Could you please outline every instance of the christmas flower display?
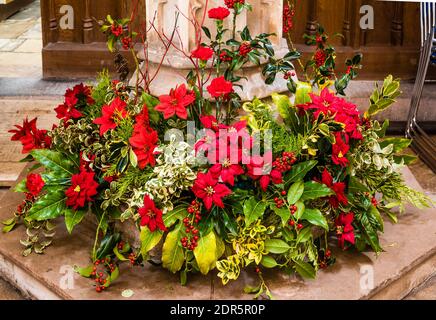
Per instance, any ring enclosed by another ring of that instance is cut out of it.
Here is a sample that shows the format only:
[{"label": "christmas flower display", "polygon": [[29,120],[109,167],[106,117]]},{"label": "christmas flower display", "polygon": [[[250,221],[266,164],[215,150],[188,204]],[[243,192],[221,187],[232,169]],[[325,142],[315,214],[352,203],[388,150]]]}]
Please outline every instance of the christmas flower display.
[{"label": "christmas flower display", "polygon": [[[95,220],[96,238],[89,265],[75,270],[83,276],[94,279],[100,293],[116,283],[120,263],[143,264],[152,259],[170,272],[179,273],[182,286],[188,281],[188,274],[215,272],[224,284],[238,279],[242,270],[252,270],[259,275],[259,286],[245,289],[248,294],[272,296],[263,277],[264,269],[275,269],[279,272],[296,273],[305,278],[315,278],[317,271],[334,263],[331,247],[358,252],[369,248],[378,254],[382,252],[378,235],[383,231],[384,217],[397,221],[396,207],[402,208],[406,202],[421,208],[431,205],[428,198],[405,184],[398,170],[412,159],[400,152],[411,143],[406,139],[385,137],[389,122],[379,123],[373,116],[391,105],[400,93],[398,81],[389,75],[370,97],[368,111],[361,115],[356,105],[345,99],[344,90],[360,69],[361,55],[346,60],[346,74],[336,72],[335,52],[322,28],[306,39],[315,49],[304,69],[307,79],[303,81],[296,80],[295,61],[302,65],[300,53],[293,49],[283,57],[277,58],[268,33],[253,37],[247,28],[235,33],[222,27],[231,12],[235,17],[251,7],[243,0],[225,0],[224,7],[212,8],[207,16],[214,21],[218,32],[215,37],[205,26],[195,25],[208,41],[197,40],[196,50],[185,54],[193,63],[193,69],[183,82],[157,98],[150,93],[148,84],[142,87],[111,80],[104,71],[94,86],[81,84],[66,92],[64,103],[54,109],[59,121],[50,131],[37,129],[36,120],[26,120],[11,131],[13,140],[22,143],[26,161],[37,163],[33,170],[14,190],[25,193],[25,199],[10,220],[4,222],[6,233],[22,222],[27,228],[44,230],[49,234],[60,219],[74,238],[75,228],[87,215]],[[267,86],[282,76],[287,82],[289,91],[263,100],[242,101],[238,93],[244,82],[240,69],[248,63],[259,65]],[[109,17],[102,29],[107,35],[109,49],[126,46],[126,38],[136,40],[143,35],[126,30],[128,20],[116,21]],[[139,246],[128,243],[116,222],[136,224]],[[24,255],[43,252],[52,240],[41,242],[25,241]],[[289,14],[293,9],[287,8],[287,29],[292,27]],[[145,80],[154,78],[145,74]]]}]

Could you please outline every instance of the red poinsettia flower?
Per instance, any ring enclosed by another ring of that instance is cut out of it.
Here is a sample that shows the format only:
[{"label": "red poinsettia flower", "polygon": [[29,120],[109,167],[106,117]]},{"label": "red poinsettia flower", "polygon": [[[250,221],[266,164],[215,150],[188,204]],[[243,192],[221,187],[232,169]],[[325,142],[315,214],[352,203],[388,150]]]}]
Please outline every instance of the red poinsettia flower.
[{"label": "red poinsettia flower", "polygon": [[164,231],[167,231],[162,217],[163,213],[160,209],[156,208],[154,201],[147,195],[145,195],[144,200],[144,206],[138,210],[141,217],[141,223],[140,221],[141,226],[147,226],[152,233],[157,229]]},{"label": "red poinsettia flower", "polygon": [[43,188],[45,184],[40,174],[30,173],[27,177],[26,183],[26,187],[28,191],[33,197],[37,197],[39,195]]},{"label": "red poinsettia flower", "polygon": [[223,20],[229,16],[230,15],[230,11],[226,8],[222,7],[216,7],[218,8],[213,8],[208,11],[208,15],[210,19]]},{"label": "red poinsettia flower", "polygon": [[155,157],[155,153],[154,151],[157,146],[158,140],[158,133],[150,127],[149,122],[149,115],[148,110],[146,106],[144,106],[143,110],[135,119],[136,122],[134,127],[134,131],[131,138],[129,140],[135,154],[136,154],[139,168],[144,169],[148,165],[154,166],[156,162]]},{"label": "red poinsettia flower", "polygon": [[155,153],[154,151],[157,146],[158,140],[158,133],[154,130],[150,128],[143,128],[139,131],[135,130],[132,136],[129,141],[138,160],[138,165],[140,169],[144,169],[148,165],[154,166],[156,162],[155,157]]},{"label": "red poinsettia flower", "polygon": [[200,116],[200,121],[205,129],[211,129],[217,132],[218,131],[220,127],[218,126],[220,125],[215,117],[211,115]]},{"label": "red poinsettia flower", "polygon": [[191,52],[191,53],[192,58],[201,59],[199,60],[206,61],[213,57],[214,52],[211,48],[203,46],[199,46],[199,47]]},{"label": "red poinsettia flower", "polygon": [[272,156],[271,152],[267,152],[263,157],[257,156],[252,157],[251,162],[247,166],[248,172],[247,170],[247,175],[257,182],[258,179],[262,190],[265,192],[271,182],[274,184],[279,184],[283,182],[282,173],[278,170],[272,167]]},{"label": "red poinsettia flower", "polygon": [[85,207],[85,204],[93,200],[92,197],[97,194],[98,183],[94,179],[95,173],[91,171],[81,170],[79,174],[73,175],[71,181],[72,185],[65,191],[65,195],[67,196],[66,205],[75,209],[81,208]]},{"label": "red poinsettia flower", "polygon": [[35,118],[30,121],[29,122],[27,118],[23,120],[23,126],[15,125],[16,129],[7,131],[14,134],[11,138],[12,141],[19,141],[23,144],[22,154],[29,153],[29,152],[35,149],[40,149],[49,148],[51,144],[51,138],[47,134],[47,130],[36,129],[38,128],[36,126],[37,118]]},{"label": "red poinsettia flower", "polygon": [[[229,145],[226,152],[219,152],[219,163],[214,164],[209,170],[213,177],[217,179],[221,178],[222,182],[230,184],[232,187],[235,181],[235,177],[244,174],[244,170],[239,163],[240,158],[235,156],[235,159],[232,159],[231,149]],[[238,151],[235,152],[238,154]]]},{"label": "red poinsettia flower", "polygon": [[210,172],[206,173],[199,172],[197,178],[192,189],[196,197],[202,199],[204,203],[207,210],[211,209],[213,204],[219,207],[224,208],[223,198],[231,194],[231,190],[224,184],[218,183],[218,179],[214,178]]},{"label": "red poinsettia flower", "polygon": [[219,97],[227,98],[229,94],[233,92],[233,86],[232,82],[225,80],[224,76],[222,76],[212,80],[210,85],[206,88],[211,96],[215,98],[221,98]]},{"label": "red poinsettia flower", "polygon": [[351,212],[348,213],[342,213],[337,217],[335,221],[336,229],[336,233],[338,240],[339,246],[342,248],[346,247],[345,246],[345,241],[346,241],[352,244],[355,244],[355,240],[354,229],[352,225],[352,223],[354,219],[354,214]]},{"label": "red poinsettia flower", "polygon": [[60,105],[55,109],[57,115],[55,116],[59,119],[63,119],[66,122],[71,119],[77,119],[82,117],[83,115],[80,111],[75,108],[75,105],[71,106],[69,106],[69,105],[65,103]]},{"label": "red poinsettia flower", "polygon": [[115,129],[117,126],[119,121],[127,117],[129,113],[125,109],[127,104],[117,96],[111,103],[110,105],[104,105],[102,108],[102,117],[95,119],[93,123],[100,125],[100,135],[103,136],[108,130]]},{"label": "red poinsettia flower", "polygon": [[195,100],[195,94],[191,91],[186,88],[185,83],[171,90],[169,95],[163,95],[159,97],[160,104],[155,107],[156,110],[164,114],[164,119],[168,119],[175,115],[182,119],[186,120],[188,116],[187,107],[192,104]]},{"label": "red poinsettia flower", "polygon": [[[347,158],[346,159],[346,155],[350,148],[346,141],[343,140],[341,132],[337,132],[335,133],[336,143],[332,145],[332,159],[333,163],[345,167],[349,162]],[[348,138],[346,135],[346,140],[348,140]]]},{"label": "red poinsettia flower", "polygon": [[328,198],[330,203],[334,208],[338,208],[340,203],[343,205],[348,205],[348,200],[345,194],[345,190],[346,186],[344,182],[339,182],[335,183],[334,184],[332,175],[330,174],[326,168],[325,168],[322,174],[322,178],[321,182],[333,190],[336,194],[335,196],[332,196]]}]

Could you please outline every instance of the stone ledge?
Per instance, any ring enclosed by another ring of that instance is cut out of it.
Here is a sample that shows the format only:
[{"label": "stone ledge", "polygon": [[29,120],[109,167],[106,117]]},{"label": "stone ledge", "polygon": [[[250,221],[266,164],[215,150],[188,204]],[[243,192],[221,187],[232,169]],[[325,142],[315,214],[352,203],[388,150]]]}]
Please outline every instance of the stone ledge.
[{"label": "stone ledge", "polygon": [[[93,290],[92,281],[74,274],[74,289],[62,289],[60,283],[64,274],[60,273],[61,267],[77,265],[84,266],[89,265],[89,254],[93,241],[93,233],[83,224],[74,229],[74,236],[67,235],[61,218],[53,246],[48,248],[43,256],[33,255],[26,258],[21,256],[22,248],[18,241],[24,234],[22,226],[12,233],[0,235],[0,272],[14,285],[30,297],[37,299],[124,299],[121,294],[124,289],[133,289],[134,294],[131,299],[252,299],[243,293],[244,285],[255,284],[255,274],[245,271],[238,281],[233,282],[224,287],[214,273],[206,277],[195,275],[189,278],[188,285],[184,287],[179,285],[177,276],[157,267],[150,265],[135,268],[125,265],[121,266],[121,276],[106,293],[98,294]],[[409,208],[406,214],[401,216],[397,225],[386,222],[385,232],[381,237],[382,246],[387,250],[377,258],[373,253],[356,254],[351,252],[336,252],[337,262],[332,268],[319,272],[317,280],[304,281],[295,276],[289,276],[276,272],[264,272],[275,298],[283,299],[402,299],[436,272],[436,213],[435,209],[419,210]],[[11,192],[3,198],[0,210],[0,220],[8,218],[21,199],[21,195]],[[364,265],[370,266],[374,273],[374,289],[365,291],[360,291],[361,268]],[[403,172],[409,184],[418,189],[422,189],[407,167]]]}]

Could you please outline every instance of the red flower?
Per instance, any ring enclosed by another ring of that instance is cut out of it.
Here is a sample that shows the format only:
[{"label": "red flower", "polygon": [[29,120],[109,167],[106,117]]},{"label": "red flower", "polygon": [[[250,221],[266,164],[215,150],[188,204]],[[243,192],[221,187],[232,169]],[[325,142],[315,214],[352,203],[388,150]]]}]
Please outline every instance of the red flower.
[{"label": "red flower", "polygon": [[23,144],[22,154],[29,153],[29,152],[35,149],[40,149],[49,148],[51,144],[51,138],[47,134],[47,130],[41,130],[36,127],[37,118],[35,118],[30,121],[29,122],[27,118],[23,120],[23,126],[15,125],[16,129],[7,131],[14,134],[11,138],[12,141],[19,141]]},{"label": "red flower", "polygon": [[216,7],[218,8],[213,8],[208,11],[208,15],[210,19],[223,20],[230,15],[230,11],[226,8],[222,7]]},{"label": "red flower", "polygon": [[153,232],[157,229],[164,231],[166,231],[166,228],[162,218],[163,213],[160,209],[156,208],[155,204],[148,195],[145,195],[144,200],[144,206],[138,210],[141,217],[141,223],[140,221],[141,226],[148,226],[149,230]]},{"label": "red flower", "polygon": [[232,82],[225,80],[224,76],[222,76],[212,80],[211,84],[207,87],[207,89],[211,96],[215,98],[223,97],[225,98],[231,93],[234,91]]},{"label": "red flower", "polygon": [[346,186],[344,182],[339,182],[335,183],[333,182],[333,178],[326,168],[325,168],[322,174],[322,180],[321,182],[333,190],[336,194],[336,196],[333,196],[329,197],[329,202],[334,208],[338,208],[339,204],[340,203],[344,205],[348,205],[348,200],[344,192],[345,192],[345,188]]},{"label": "red flower", "polygon": [[66,205],[72,207],[76,210],[84,207],[86,203],[92,201],[92,197],[97,194],[98,183],[94,179],[95,173],[91,171],[81,170],[79,174],[73,175],[71,180],[72,184],[70,188],[65,191],[65,195],[67,196]]},{"label": "red flower", "polygon": [[205,115],[207,116],[202,116],[200,117],[200,121],[205,129],[211,129],[217,132],[218,132],[219,128],[219,124],[216,118],[217,117],[215,117],[211,115]]},{"label": "red flower", "polygon": [[28,191],[33,197],[37,197],[40,193],[44,187],[45,183],[42,178],[39,174],[32,173],[27,176],[26,185],[26,187]]},{"label": "red flower", "polygon": [[[336,143],[332,145],[332,162],[336,164],[345,167],[349,162],[347,158],[345,156],[349,150],[349,146],[342,138],[341,132],[335,132]],[[346,140],[348,140],[347,138],[346,136]]]},{"label": "red flower", "polygon": [[283,182],[282,173],[278,170],[272,167],[272,156],[271,152],[267,152],[263,157],[258,156],[252,157],[250,164],[247,164],[247,175],[254,180],[259,180],[261,188],[265,193],[271,181],[275,184],[279,184]]},{"label": "red flower", "polygon": [[214,178],[210,172],[206,173],[198,173],[197,178],[192,189],[196,197],[202,199],[204,203],[207,210],[210,210],[213,204],[219,207],[224,208],[224,203],[222,202],[222,198],[231,194],[231,190],[224,184],[218,183],[218,179]]},{"label": "red flower", "polygon": [[159,97],[160,103],[159,105],[155,107],[156,110],[164,114],[164,119],[167,119],[175,115],[182,119],[186,120],[188,116],[187,107],[192,104],[195,100],[195,94],[191,91],[186,88],[185,83],[171,90],[169,95],[163,95]]},{"label": "red flower", "polygon": [[203,46],[199,46],[197,49],[193,50],[191,54],[192,58],[196,58],[202,60],[202,61],[206,61],[210,59],[213,56],[214,52],[211,48]]},{"label": "red flower", "polygon": [[154,129],[144,127],[138,130],[135,130],[132,136],[129,141],[138,160],[138,164],[140,169],[144,169],[148,165],[154,166],[156,162],[155,157],[154,151],[157,145],[158,139],[158,134]]},{"label": "red flower", "polygon": [[336,233],[338,240],[339,246],[343,249],[345,245],[345,241],[346,241],[354,245],[355,244],[355,240],[354,229],[352,225],[352,223],[354,219],[354,214],[351,212],[347,214],[343,213],[342,213],[337,217],[335,221],[336,229]]},{"label": "red flower", "polygon": [[111,31],[114,36],[119,37],[121,34],[122,36],[123,31],[123,27],[121,25],[117,25],[113,24],[111,27]]},{"label": "red flower", "polygon": [[72,106],[67,105],[69,104],[64,103],[55,108],[57,115],[56,115],[58,119],[62,119],[66,122],[71,119],[74,119],[81,118],[83,115],[80,111],[76,109],[74,105]]},{"label": "red flower", "polygon": [[125,108],[127,104],[117,96],[111,103],[110,105],[104,105],[102,108],[102,117],[96,119],[92,122],[100,125],[100,134],[101,136],[106,132],[111,129],[115,129],[118,125],[117,123],[122,119],[126,118],[128,114]]},{"label": "red flower", "polygon": [[240,157],[237,157],[235,160],[236,163],[232,163],[230,146],[227,149],[227,153],[223,154],[219,154],[219,163],[214,164],[209,170],[213,177],[217,179],[221,178],[224,183],[227,183],[233,186],[234,184],[235,177],[244,174],[244,169],[239,165],[239,161]]}]

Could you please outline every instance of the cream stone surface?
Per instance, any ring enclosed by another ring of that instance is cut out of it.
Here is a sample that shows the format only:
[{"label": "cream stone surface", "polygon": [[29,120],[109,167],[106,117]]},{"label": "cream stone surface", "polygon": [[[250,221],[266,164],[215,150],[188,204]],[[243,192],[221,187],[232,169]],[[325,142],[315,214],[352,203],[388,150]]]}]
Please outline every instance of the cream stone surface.
[{"label": "cream stone surface", "polygon": [[[223,5],[222,1],[214,0],[209,1],[206,9],[206,0],[146,0],[147,12],[147,21],[152,31],[148,36],[148,43],[149,67],[152,75],[162,61],[162,66],[151,86],[151,92],[156,95],[167,94],[171,88],[185,81],[185,77],[193,66],[189,58],[190,52],[195,49],[199,39],[192,21],[194,19],[200,22],[204,20],[204,25],[210,29],[213,38],[216,29],[215,22],[207,17],[207,11],[211,8]],[[278,57],[282,56],[288,52],[287,43],[283,38],[282,25],[282,15],[283,5],[282,1],[266,0],[253,0],[249,2],[254,9],[250,12],[244,12],[236,18],[236,30],[241,30],[247,25],[253,36],[262,33],[271,33],[275,34],[271,39]],[[239,74],[249,80],[241,80],[244,90],[236,89],[244,101],[257,97],[261,98],[269,95],[273,92],[281,92],[286,90],[286,81],[278,78],[272,85],[266,86],[260,72],[262,67],[249,65]],[[156,31],[171,39],[174,30],[173,42],[177,48],[182,49],[184,54],[172,46],[164,59],[165,49]],[[232,14],[224,22],[225,28],[232,29]],[[202,31],[201,41],[207,42],[207,38]],[[226,36],[231,36],[229,31]],[[134,76],[132,81],[137,78]]]}]

